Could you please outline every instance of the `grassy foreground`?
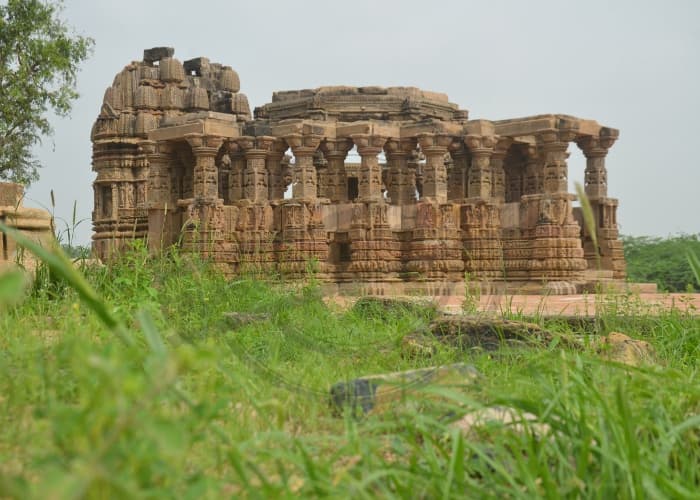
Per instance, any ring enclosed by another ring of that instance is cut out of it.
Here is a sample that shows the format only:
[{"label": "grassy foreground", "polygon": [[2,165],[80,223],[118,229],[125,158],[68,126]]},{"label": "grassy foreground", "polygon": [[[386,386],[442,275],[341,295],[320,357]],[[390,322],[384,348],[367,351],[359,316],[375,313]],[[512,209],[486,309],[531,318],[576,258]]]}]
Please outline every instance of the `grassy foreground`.
[{"label": "grassy foreground", "polygon": [[[139,246],[109,267],[84,270],[87,281],[101,298],[86,297],[44,272],[22,301],[10,305],[13,283],[0,282],[0,355],[0,498],[188,498],[320,496],[429,498],[476,497],[696,498],[700,487],[700,320],[674,311],[654,317],[638,311],[631,321],[622,300],[604,312],[607,327],[649,341],[657,351],[657,364],[636,368],[608,362],[591,352],[570,351],[555,342],[544,348],[462,353],[444,346],[430,359],[403,359],[399,346],[402,336],[428,324],[433,311],[419,308],[388,310],[373,307],[343,311],[325,305],[313,279],[295,285],[279,280],[263,282],[251,276],[227,282],[205,263],[173,253],[155,261]],[[429,387],[412,392],[388,412],[363,418],[333,414],[327,401],[330,384],[361,375],[455,362],[472,362],[482,374],[476,383]],[[449,425],[462,414],[495,403],[533,414],[551,429],[546,435],[491,424],[466,437]],[[264,320],[234,328],[223,315],[230,311],[268,314]],[[554,324],[563,335],[586,333]]]}]

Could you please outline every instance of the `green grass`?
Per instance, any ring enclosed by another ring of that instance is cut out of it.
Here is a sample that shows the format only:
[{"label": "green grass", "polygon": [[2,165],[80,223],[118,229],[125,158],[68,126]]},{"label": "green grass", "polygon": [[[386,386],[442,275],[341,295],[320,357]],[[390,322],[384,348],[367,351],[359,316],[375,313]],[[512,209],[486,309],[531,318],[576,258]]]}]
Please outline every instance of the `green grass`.
[{"label": "green grass", "polygon": [[[384,310],[378,306],[346,311],[325,305],[313,278],[302,283],[262,282],[245,276],[228,282],[205,263],[174,252],[155,260],[138,244],[119,261],[105,268],[84,269],[84,281],[58,257],[19,303],[11,304],[24,282],[6,277],[0,283],[0,374],[0,498],[171,498],[272,497],[531,498],[535,496],[585,498],[696,498],[700,485],[700,320],[676,311],[648,315],[630,300],[612,301],[605,313],[605,326],[651,342],[658,352],[658,364],[634,369],[603,360],[592,352],[573,352],[554,344],[547,348],[464,353],[442,347],[432,359],[403,359],[400,354],[401,337],[428,324],[432,311],[418,308]],[[357,376],[458,361],[472,362],[482,374],[477,383],[462,387],[426,387],[382,414],[361,419],[332,415],[327,391],[332,383]],[[553,429],[546,437],[493,425],[465,438],[448,425],[463,412],[493,403],[532,413]],[[268,319],[233,329],[223,316],[228,311],[268,313]],[[559,324],[562,334],[581,333]],[[627,318],[630,307],[636,313],[633,323]]]}]

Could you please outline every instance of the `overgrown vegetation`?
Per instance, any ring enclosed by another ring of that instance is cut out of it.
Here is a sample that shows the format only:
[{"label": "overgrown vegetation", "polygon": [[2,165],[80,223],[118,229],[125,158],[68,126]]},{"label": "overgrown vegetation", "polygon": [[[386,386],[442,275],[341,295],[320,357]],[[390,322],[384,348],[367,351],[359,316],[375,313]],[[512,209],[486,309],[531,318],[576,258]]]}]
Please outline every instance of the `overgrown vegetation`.
[{"label": "overgrown vegetation", "polygon": [[625,257],[627,262],[627,273],[629,281],[638,282],[652,282],[657,284],[661,291],[680,292],[699,290],[698,285],[687,257],[689,253],[693,255],[700,255],[700,234],[692,234],[690,235],[680,235],[664,238],[642,236],[638,237],[627,236],[623,237]]},{"label": "overgrown vegetation", "polygon": [[[605,361],[591,352],[570,351],[554,343],[546,348],[464,353],[444,346],[430,358],[404,359],[398,346],[403,335],[426,326],[434,312],[429,308],[384,308],[370,304],[344,312],[324,303],[313,278],[304,283],[264,282],[245,277],[228,281],[206,263],[174,251],[156,260],[139,243],[111,266],[84,268],[85,281],[67,268],[65,259],[51,257],[54,269],[17,304],[9,304],[22,282],[15,277],[0,280],[0,392],[0,497],[22,498],[169,497],[399,497],[408,498],[491,497],[694,498],[700,486],[700,386],[698,382],[700,327],[697,317],[675,311],[652,316],[636,310],[635,324],[628,323],[626,301],[610,301],[605,309],[605,325],[651,342],[658,352],[659,364],[636,369]],[[457,361],[473,362],[482,375],[476,383],[429,387],[407,393],[404,400],[385,413],[358,419],[349,414],[334,416],[327,403],[330,384],[357,376]],[[494,403],[531,413],[552,429],[545,435],[493,425],[467,438],[449,425],[462,414]],[[266,313],[261,321],[231,325],[224,312]],[[567,336],[576,333],[564,325],[549,325]]]}]

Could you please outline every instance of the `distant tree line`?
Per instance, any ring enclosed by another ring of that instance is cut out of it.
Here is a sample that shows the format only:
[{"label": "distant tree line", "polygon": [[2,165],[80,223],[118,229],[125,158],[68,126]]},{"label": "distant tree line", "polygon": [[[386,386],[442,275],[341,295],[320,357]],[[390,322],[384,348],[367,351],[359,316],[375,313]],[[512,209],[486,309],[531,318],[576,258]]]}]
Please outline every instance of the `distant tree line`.
[{"label": "distant tree line", "polygon": [[623,236],[624,251],[627,262],[627,272],[629,280],[635,282],[651,282],[656,283],[661,291],[675,292],[696,291],[700,288],[697,283],[687,256],[689,252],[700,255],[700,234],[695,234],[671,236],[667,238],[640,236]]}]

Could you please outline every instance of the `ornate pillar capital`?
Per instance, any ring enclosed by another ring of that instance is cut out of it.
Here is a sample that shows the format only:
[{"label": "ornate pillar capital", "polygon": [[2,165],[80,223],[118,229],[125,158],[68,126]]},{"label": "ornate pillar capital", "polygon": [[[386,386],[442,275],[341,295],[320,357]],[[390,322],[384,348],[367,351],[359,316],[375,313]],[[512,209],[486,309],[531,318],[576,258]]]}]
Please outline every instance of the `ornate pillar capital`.
[{"label": "ornate pillar capital", "polygon": [[329,138],[323,140],[320,145],[321,150],[327,159],[336,158],[341,158],[344,160],[350,150],[353,146],[353,143],[351,139],[347,137],[340,137],[342,138],[328,139]]},{"label": "ornate pillar capital", "polygon": [[415,150],[417,142],[415,138],[389,138],[384,145],[384,150],[387,156],[408,156]]},{"label": "ornate pillar capital", "polygon": [[383,136],[368,134],[352,134],[351,137],[358,151],[361,156],[378,155],[381,151],[388,138]]},{"label": "ornate pillar capital", "polygon": [[294,133],[286,135],[283,137],[289,146],[293,151],[295,156],[312,156],[318,148],[323,137],[319,135],[313,134]]},{"label": "ornate pillar capital", "polygon": [[218,136],[209,135],[194,133],[190,134],[186,134],[184,137],[192,149],[195,155],[216,156],[225,138]]},{"label": "ornate pillar capital", "polygon": [[575,141],[578,146],[587,158],[600,157],[604,157],[607,155],[609,148],[613,145],[617,138],[606,137],[602,138],[599,136],[578,136]]},{"label": "ornate pillar capital", "polygon": [[417,140],[422,150],[427,155],[430,150],[435,150],[437,154],[437,149],[441,150],[443,154],[447,151],[447,149],[453,141],[453,137],[447,134],[433,133],[422,133],[417,135]]},{"label": "ornate pillar capital", "polygon": [[473,156],[482,157],[490,157],[493,152],[494,148],[498,142],[500,136],[489,135],[468,134],[464,136],[464,142],[467,147]]}]

